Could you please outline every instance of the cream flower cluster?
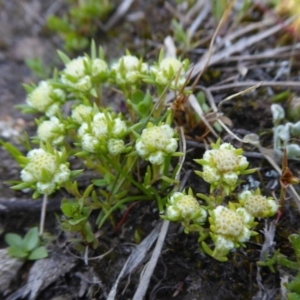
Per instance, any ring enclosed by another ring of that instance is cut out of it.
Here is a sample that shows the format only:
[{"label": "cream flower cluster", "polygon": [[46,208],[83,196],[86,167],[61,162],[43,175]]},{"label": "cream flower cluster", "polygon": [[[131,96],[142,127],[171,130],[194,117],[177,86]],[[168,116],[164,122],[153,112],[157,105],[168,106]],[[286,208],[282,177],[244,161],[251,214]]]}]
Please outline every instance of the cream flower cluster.
[{"label": "cream flower cluster", "polygon": [[26,101],[28,105],[38,111],[46,114],[46,116],[50,117],[54,115],[59,111],[62,104],[66,101],[66,96],[63,90],[53,87],[49,82],[45,81],[41,81],[37,87],[28,94]]},{"label": "cream flower cluster", "polygon": [[188,62],[186,61],[182,62],[179,60],[175,58],[165,58],[157,65],[159,66],[153,66],[150,70],[152,75],[155,79],[155,82],[160,85],[165,86],[167,86],[170,82],[170,88],[173,89],[180,89],[183,85],[185,82],[185,73],[187,70],[188,66]]},{"label": "cream flower cluster", "polygon": [[249,164],[246,157],[242,156],[242,149],[238,149],[234,148],[230,143],[224,143],[220,145],[216,144],[212,150],[207,150],[204,154],[202,159],[195,161],[203,166],[203,172],[195,172],[199,175],[207,182],[211,184],[211,190],[213,190],[221,185],[225,188],[224,189],[227,194],[235,189],[238,183],[238,176],[244,172],[247,168]]},{"label": "cream flower cluster", "polygon": [[186,195],[180,192],[176,192],[169,198],[166,213],[166,219],[173,221],[180,221],[184,222],[191,221],[200,224],[205,222],[207,217],[207,212],[202,208],[197,200],[191,195]]},{"label": "cream flower cluster", "polygon": [[36,188],[39,193],[48,195],[54,192],[61,184],[69,179],[70,175],[70,170],[66,162],[61,162],[61,153],[57,151],[53,154],[46,151],[42,149],[35,149],[28,152],[27,157],[29,160],[26,166],[21,172],[21,178],[23,182],[33,184]]},{"label": "cream flower cluster", "polygon": [[62,143],[64,141],[65,137],[65,127],[63,123],[61,123],[59,119],[53,116],[49,120],[43,121],[38,127],[37,131],[37,135],[40,141],[47,143],[48,142],[53,145],[58,145]]},{"label": "cream flower cluster", "polygon": [[93,153],[99,152],[108,153],[112,155],[117,155],[121,153],[125,148],[123,140],[127,132],[126,122],[117,117],[115,117],[111,114],[107,112],[98,112],[94,114],[91,122],[83,122],[78,131],[78,135],[82,138],[81,139],[82,148],[86,151]]},{"label": "cream flower cluster", "polygon": [[87,118],[87,117],[92,115],[93,109],[91,106],[89,106],[82,104],[78,104],[74,109],[73,107],[71,116],[72,120],[78,124],[82,124]]},{"label": "cream flower cluster", "polygon": [[66,64],[65,68],[62,72],[61,78],[61,82],[66,85],[76,90],[83,92],[87,92],[92,88],[93,82],[101,82],[105,81],[108,75],[108,67],[105,61],[101,59],[97,58],[92,60],[87,57],[77,57]]},{"label": "cream flower cluster", "polygon": [[228,252],[234,248],[238,248],[242,244],[246,242],[250,239],[252,233],[250,229],[254,224],[254,219],[252,215],[247,212],[244,208],[238,208],[237,210],[233,210],[220,205],[215,208],[210,214],[209,220],[210,224],[211,236],[214,242],[215,246],[215,251],[219,251]]},{"label": "cream flower cluster", "polygon": [[173,129],[167,124],[162,125],[158,126],[154,126],[152,123],[148,123],[148,126],[142,132],[141,137],[137,139],[136,148],[139,155],[145,159],[150,161],[154,165],[160,165],[163,163],[166,156],[174,153],[178,146],[177,141],[174,137],[175,133]]},{"label": "cream flower cluster", "polygon": [[274,215],[278,210],[279,206],[275,201],[273,198],[269,197],[262,196],[259,189],[258,188],[255,192],[253,191],[245,191],[240,194],[238,196],[240,204],[246,209],[248,213],[249,213],[255,217],[262,218],[270,217]]},{"label": "cream flower cluster", "polygon": [[117,63],[113,64],[111,68],[112,72],[112,75],[117,85],[121,86],[129,84],[136,84],[136,83],[141,81],[142,75],[144,75],[148,73],[148,65],[140,60],[136,57],[131,55],[126,55],[122,57],[121,57]]}]

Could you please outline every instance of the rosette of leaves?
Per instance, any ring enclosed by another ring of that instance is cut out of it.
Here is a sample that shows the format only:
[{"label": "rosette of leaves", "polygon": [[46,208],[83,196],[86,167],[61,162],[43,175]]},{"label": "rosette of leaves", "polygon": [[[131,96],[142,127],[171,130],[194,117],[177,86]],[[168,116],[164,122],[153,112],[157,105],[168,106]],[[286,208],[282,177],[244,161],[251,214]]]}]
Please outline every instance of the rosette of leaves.
[{"label": "rosette of leaves", "polygon": [[[82,239],[77,242],[82,242],[86,245],[92,245],[93,248],[96,248],[98,246],[98,242],[93,233],[91,225],[88,220],[92,209],[91,205],[85,204],[85,197],[81,197],[83,198],[73,200],[69,199],[62,199],[61,209],[63,213],[66,218],[62,222],[62,228],[66,231],[76,232],[81,234]],[[77,243],[77,248],[81,248],[79,243]],[[91,186],[86,190],[91,190],[92,186]]]},{"label": "rosette of leaves", "polygon": [[22,259],[35,260],[41,259],[47,257],[48,255],[47,251],[45,246],[41,245],[41,242],[39,237],[38,228],[34,227],[29,230],[23,238],[20,235],[12,233],[5,234],[5,240],[8,245],[7,251],[10,256]]}]

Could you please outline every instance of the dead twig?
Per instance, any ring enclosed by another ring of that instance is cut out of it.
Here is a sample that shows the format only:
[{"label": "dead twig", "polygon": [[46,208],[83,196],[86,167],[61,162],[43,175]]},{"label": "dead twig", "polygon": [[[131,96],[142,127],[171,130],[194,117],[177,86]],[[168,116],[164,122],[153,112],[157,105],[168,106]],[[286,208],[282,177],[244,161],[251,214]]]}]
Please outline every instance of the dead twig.
[{"label": "dead twig", "polygon": [[[290,24],[294,21],[295,17],[290,18],[282,24],[274,26],[269,29],[259,33],[251,36],[247,38],[243,38],[241,39],[230,47],[223,49],[211,56],[211,48],[205,53],[197,64],[192,67],[189,71],[192,71],[192,77],[194,77],[205,69],[205,68],[230,57],[231,54],[241,52],[247,48],[268,37],[274,34]],[[212,50],[215,51],[215,49]]]},{"label": "dead twig", "polygon": [[293,81],[265,81],[261,82],[255,81],[248,81],[246,82],[239,82],[235,83],[209,87],[206,89],[210,92],[218,92],[222,90],[232,89],[237,88],[243,88],[253,86],[260,84],[261,87],[282,87],[287,88],[300,89],[300,87],[299,82]]}]

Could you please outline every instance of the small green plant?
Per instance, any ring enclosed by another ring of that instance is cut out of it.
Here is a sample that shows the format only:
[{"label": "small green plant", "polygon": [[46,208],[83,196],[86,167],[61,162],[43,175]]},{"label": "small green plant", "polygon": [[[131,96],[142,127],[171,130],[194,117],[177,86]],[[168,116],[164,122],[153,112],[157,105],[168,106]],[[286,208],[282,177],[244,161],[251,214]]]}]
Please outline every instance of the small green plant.
[{"label": "small green plant", "polygon": [[12,233],[5,234],[5,240],[8,245],[7,251],[10,256],[22,259],[35,260],[41,259],[47,257],[48,255],[47,251],[45,246],[41,245],[41,243],[37,226],[29,230],[23,238],[20,235]]},{"label": "small green plant", "polygon": [[[195,162],[203,166],[203,171],[196,171],[197,175],[203,178],[206,182],[210,184],[210,195],[199,193],[196,196],[205,201],[206,205],[200,206],[190,189],[188,197],[178,193],[173,194],[168,201],[166,214],[163,218],[173,221],[180,221],[183,226],[186,233],[195,231],[199,233],[199,241],[201,244],[201,249],[209,255],[220,261],[226,261],[230,251],[241,246],[245,248],[245,243],[253,236],[258,234],[253,230],[257,223],[254,218],[264,218],[272,216],[277,212],[279,205],[270,197],[262,196],[260,190],[252,191],[244,191],[236,196],[234,191],[242,181],[238,178],[242,175],[247,175],[253,173],[256,169],[247,169],[249,164],[241,149],[237,149],[227,142],[222,144],[219,139],[216,144],[212,144],[212,150],[207,150],[204,154],[202,159],[196,159]],[[210,237],[214,246],[214,250],[204,241]],[[235,202],[226,200],[227,199],[235,200]],[[209,215],[207,223],[206,216]]]},{"label": "small green plant", "polygon": [[275,153],[282,157],[283,155],[283,149],[286,149],[288,158],[290,159],[299,160],[300,158],[300,147],[298,142],[300,135],[300,121],[294,123],[285,121],[285,112],[282,106],[278,104],[272,104],[271,109],[273,117],[273,125],[274,123],[273,132],[273,146]]},{"label": "small green plant", "polygon": [[266,258],[266,260],[257,262],[258,265],[263,266],[269,267],[272,272],[276,272],[274,266],[277,264],[288,269],[298,271],[295,277],[285,285],[288,292],[287,297],[288,300],[300,300],[300,274],[299,270],[300,266],[300,234],[292,234],[289,236],[289,240],[295,252],[296,261],[292,261],[282,254],[280,253],[280,249],[276,251],[272,257]]},{"label": "small green plant", "polygon": [[[11,144],[2,142],[3,146],[12,154],[21,167],[20,180],[13,181],[13,190],[33,189],[33,199],[43,196],[45,201],[54,193],[63,187],[70,196],[62,200],[61,208],[64,214],[61,225],[64,230],[74,232],[74,240],[77,249],[87,247],[97,248],[98,242],[93,233],[109,218],[114,225],[113,212],[124,207],[125,203],[141,200],[156,200],[160,212],[164,211],[166,201],[173,187],[179,183],[174,179],[178,167],[171,158],[182,155],[178,150],[178,134],[172,123],[174,115],[172,109],[166,109],[164,101],[167,90],[179,91],[185,82],[185,73],[188,67],[188,61],[174,58],[165,58],[162,50],[159,60],[150,66],[128,52],[111,66],[106,62],[101,46],[98,51],[93,42],[90,55],[80,56],[72,60],[59,50],[59,55],[65,65],[64,69],[59,72],[55,71],[52,79],[42,80],[36,85],[24,85],[28,93],[25,105],[19,106],[24,113],[34,113],[40,117],[36,119],[37,129],[36,135],[25,141],[28,152],[25,156]],[[125,113],[112,111],[110,107],[104,105],[103,90],[112,87],[120,90],[126,109]],[[84,175],[85,170],[93,171],[95,175],[88,188],[79,187],[75,177],[81,173]],[[80,169],[72,170],[70,160],[77,160]],[[90,218],[94,210],[99,212],[96,222]],[[64,111],[67,102],[73,103],[67,115]],[[146,82],[153,93],[141,89]],[[43,233],[43,218],[41,218],[40,234]],[[154,98],[159,99],[155,104]],[[159,184],[160,192],[156,189]]]},{"label": "small green plant", "polygon": [[69,10],[61,18],[56,16],[50,16],[47,21],[47,24],[50,29],[58,33],[63,39],[65,43],[64,48],[68,51],[76,51],[84,49],[88,47],[90,38],[94,37],[98,30],[98,23],[104,20],[112,10],[114,6],[111,0],[68,0],[69,4]]},{"label": "small green plant", "polygon": [[[108,219],[115,225],[114,212],[121,209],[130,202],[141,201],[156,201],[159,212],[163,219],[181,223],[186,233],[198,232],[200,249],[220,261],[226,261],[231,250],[241,247],[256,233],[254,229],[257,224],[256,219],[273,216],[278,209],[278,205],[272,198],[261,195],[260,190],[235,193],[236,188],[240,185],[242,175],[246,176],[256,171],[248,168],[249,164],[241,149],[237,149],[228,143],[221,143],[220,139],[205,152],[202,159],[194,160],[202,167],[203,171],[196,171],[197,175],[210,185],[209,195],[199,193],[195,196],[191,189],[178,193],[178,181],[175,177],[180,166],[177,160],[182,154],[178,149],[178,133],[173,121],[176,112],[175,108],[164,105],[167,91],[184,93],[188,61],[165,56],[162,50],[157,61],[150,64],[132,55],[128,52],[112,65],[106,61],[101,47],[97,50],[93,42],[90,55],[80,56],[72,60],[60,51],[59,55],[65,65],[63,70],[54,72],[53,78],[41,81],[38,85],[25,85],[28,94],[26,104],[19,106],[25,113],[36,113],[37,134],[26,141],[28,153],[25,157],[20,151],[8,143],[1,142],[21,166],[21,180],[12,182],[15,190],[32,189],[34,198],[44,195],[44,200],[60,189],[65,189],[69,195],[62,201],[61,207],[63,214],[61,225],[62,229],[73,233],[73,245],[79,250],[98,247],[99,242],[95,233]],[[111,109],[109,105],[103,105],[108,99],[104,99],[104,90],[109,88],[118,89],[122,98],[123,112]],[[88,187],[80,187],[75,177],[80,174],[84,175],[86,171],[93,171],[94,177]],[[75,161],[79,169],[72,170],[71,161]],[[66,102],[71,103],[71,109],[66,111]]]},{"label": "small green plant", "polygon": [[185,30],[183,26],[178,22],[174,19],[173,19],[171,25],[172,23],[173,34],[175,43],[178,44],[179,49],[184,52],[187,52],[192,50],[197,47],[197,42],[194,42],[188,30]]}]

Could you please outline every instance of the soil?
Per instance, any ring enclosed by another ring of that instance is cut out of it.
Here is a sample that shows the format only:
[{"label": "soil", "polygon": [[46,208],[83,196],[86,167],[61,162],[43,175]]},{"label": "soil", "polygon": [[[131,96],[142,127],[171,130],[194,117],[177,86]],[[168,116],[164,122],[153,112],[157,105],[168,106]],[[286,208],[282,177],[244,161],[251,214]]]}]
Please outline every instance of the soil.
[{"label": "soil", "polygon": [[[273,218],[260,222],[256,230],[262,233],[247,244],[247,248],[241,248],[231,253],[227,262],[221,263],[200,251],[196,234],[186,235],[179,224],[171,224],[145,299],[221,300],[230,299],[282,299],[281,281],[285,278],[291,278],[296,274],[280,266],[273,274],[268,267],[258,267],[257,262],[262,259],[261,249],[265,239],[264,230],[274,222]],[[155,203],[139,203],[130,208],[128,215],[117,232],[109,221],[99,233],[100,246],[97,250],[88,252],[91,258],[110,252],[102,258],[89,261],[88,266],[82,258],[70,248],[67,242],[69,236],[61,230],[59,224],[61,199],[66,196],[62,191],[53,196],[49,202],[46,220],[46,230],[53,241],[49,250],[51,259],[40,266],[35,278],[50,282],[46,288],[41,288],[31,299],[105,299],[129,256],[137,246],[138,238],[145,239],[157,224],[161,223]],[[60,66],[55,49],[61,49],[63,43],[61,39],[46,28],[46,18],[53,10],[53,1],[47,0],[8,1],[0,0],[0,138],[13,144],[26,151],[19,140],[25,130],[30,133],[35,131],[33,116],[20,113],[14,106],[25,102],[26,94],[21,83],[35,83],[39,80],[26,65],[25,60],[38,57],[48,66]],[[109,60],[117,58],[128,48],[133,54],[150,59],[156,58],[166,36],[173,33],[170,24],[174,14],[169,7],[176,7],[175,1],[148,1],[136,0],[122,19],[107,33],[99,31],[96,42],[102,45]],[[41,200],[31,200],[31,194],[24,191],[17,192],[10,189],[6,181],[19,179],[19,166],[4,149],[0,149],[0,248],[5,248],[4,235],[10,231],[24,235],[28,229],[39,224]],[[263,87],[246,95],[240,95],[233,101],[229,101],[222,106],[222,111],[232,124],[231,130],[239,136],[249,133],[259,134],[264,147],[272,149],[272,116],[270,110],[272,97],[288,88],[278,87]],[[209,88],[224,84],[232,76],[237,76],[234,82],[267,81],[299,81],[299,66],[295,63],[288,73],[279,74],[280,63],[295,60],[299,52],[292,57],[268,57],[259,61],[224,60],[210,67],[201,78],[199,85]],[[289,196],[282,209],[283,214],[276,226],[275,242],[270,249],[270,255],[278,249],[292,260],[297,259],[287,237],[291,234],[299,232],[300,221],[297,200]],[[204,143],[212,141],[213,135],[207,135],[205,139],[199,138],[204,132],[201,124],[195,128],[186,128],[194,144],[188,144],[187,163],[181,176],[187,179],[186,186],[193,188],[194,192],[208,193],[208,186],[191,171],[200,168],[192,160],[203,155]],[[275,169],[261,156],[253,157],[253,153],[259,154],[255,148],[245,145],[251,167],[258,167],[260,171],[245,179],[242,185],[260,186],[261,190],[269,196],[274,192],[278,197],[280,191],[279,176],[276,172],[269,176]],[[27,287],[29,273],[35,264],[29,260],[18,270],[6,290],[0,291],[0,299],[21,299]],[[132,299],[148,257],[144,260],[132,273],[120,282],[116,299]],[[205,25],[201,26],[202,44],[194,51],[178,53],[189,58],[193,64],[200,59],[200,52],[207,48],[213,31],[216,27],[211,14],[206,17]],[[244,50],[238,55],[249,55],[276,48],[280,40],[279,34],[275,34]],[[213,92],[215,103],[219,104],[221,100],[243,89],[233,88]],[[249,12],[248,21],[258,22],[265,16],[263,11],[253,8]],[[243,146],[223,131],[222,140],[231,142],[237,147]],[[289,161],[289,167],[297,177],[299,161]],[[122,219],[125,210],[113,215],[116,224]],[[58,12],[60,7],[66,8],[64,1],[55,1]],[[81,178],[80,185],[83,189],[89,179]],[[241,66],[248,68],[246,74],[239,72]],[[289,90],[296,95],[300,88],[294,87]],[[291,45],[292,38],[285,40],[285,45]],[[267,66],[271,59],[275,67]],[[223,30],[232,30],[228,24]],[[142,17],[134,19],[140,12]],[[187,117],[183,116],[186,127]]]}]

